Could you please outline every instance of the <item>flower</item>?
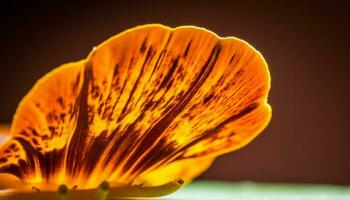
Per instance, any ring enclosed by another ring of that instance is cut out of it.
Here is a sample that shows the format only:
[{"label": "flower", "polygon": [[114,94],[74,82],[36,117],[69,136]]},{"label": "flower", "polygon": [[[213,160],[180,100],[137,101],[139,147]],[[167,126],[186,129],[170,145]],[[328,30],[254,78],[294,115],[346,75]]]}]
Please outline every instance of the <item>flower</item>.
[{"label": "flower", "polygon": [[267,102],[267,97],[270,86],[270,79],[267,65],[262,55],[246,42],[233,37],[221,38],[208,30],[192,26],[184,26],[173,29],[162,25],[152,24],[132,28],[109,39],[94,49],[86,59],[62,65],[40,79],[23,99],[19,105],[14,116],[9,139],[0,147],[0,172],[5,173],[0,181],[12,186],[7,187],[16,191],[36,189],[40,195],[49,193],[57,189],[60,196],[66,195],[68,188],[75,188],[75,193],[95,190],[109,191],[109,196],[118,196],[118,192],[113,192],[112,188],[124,188],[123,192],[129,192],[127,196],[153,196],[162,195],[168,188],[170,193],[182,185],[182,180],[188,182],[208,168],[217,156],[240,148],[247,144],[266,127],[271,117],[271,109]]}]

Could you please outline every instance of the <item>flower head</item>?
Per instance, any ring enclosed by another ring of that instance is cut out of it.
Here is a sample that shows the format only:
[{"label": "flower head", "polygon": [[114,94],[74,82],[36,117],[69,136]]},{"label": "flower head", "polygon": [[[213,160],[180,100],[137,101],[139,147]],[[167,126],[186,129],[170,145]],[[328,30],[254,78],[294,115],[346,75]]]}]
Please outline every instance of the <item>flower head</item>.
[{"label": "flower head", "polygon": [[221,38],[207,30],[191,26],[184,26],[173,29],[162,25],[146,25],[130,29],[111,38],[95,48],[86,59],[62,65],[40,79],[20,103],[13,120],[10,138],[0,147],[0,172],[14,175],[26,183],[38,187],[64,184],[70,188],[75,187],[88,190],[97,187],[106,180],[111,184],[128,187],[141,183],[152,186],[163,184],[180,178],[188,182],[205,170],[217,156],[237,149],[247,144],[265,128],[271,118],[271,109],[267,102],[267,96],[270,86],[270,79],[267,66],[261,54],[244,41],[233,37]]}]

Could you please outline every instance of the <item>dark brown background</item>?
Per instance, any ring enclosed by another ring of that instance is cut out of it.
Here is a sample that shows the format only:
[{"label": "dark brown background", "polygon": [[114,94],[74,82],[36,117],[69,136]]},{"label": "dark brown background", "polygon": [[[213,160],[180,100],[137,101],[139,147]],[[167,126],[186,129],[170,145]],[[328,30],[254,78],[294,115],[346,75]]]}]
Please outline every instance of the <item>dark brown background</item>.
[{"label": "dark brown background", "polygon": [[0,115],[0,122],[10,122],[12,116],[18,103],[38,78],[55,67],[66,62],[78,60],[85,57],[92,48],[111,36],[133,26],[149,23],[162,23],[173,27],[181,25],[195,25],[207,28],[222,36],[235,36],[246,40],[263,53],[270,67],[272,79],[272,87],[269,100],[273,108],[273,118],[268,128],[255,140],[245,148],[219,158],[211,168],[201,178],[236,181],[241,180],[248,180],[270,182],[294,182],[350,184],[350,168],[349,89],[350,55],[349,44],[350,8],[346,3],[334,1],[330,3],[297,1],[281,2],[268,2],[208,1],[163,1],[159,3],[152,1],[137,2],[129,0],[125,2],[104,3],[70,3],[62,1],[14,1],[1,5],[0,54],[1,65],[0,90],[1,94]]}]

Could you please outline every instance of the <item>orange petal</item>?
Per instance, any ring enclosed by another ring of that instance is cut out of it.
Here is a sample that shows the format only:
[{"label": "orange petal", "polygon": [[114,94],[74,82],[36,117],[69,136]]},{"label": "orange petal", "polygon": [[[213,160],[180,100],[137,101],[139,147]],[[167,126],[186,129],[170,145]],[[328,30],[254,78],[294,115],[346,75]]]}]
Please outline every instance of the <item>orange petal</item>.
[{"label": "orange petal", "polygon": [[19,191],[23,190],[23,191],[27,190],[26,191],[33,189],[32,188],[29,184],[27,184],[19,179],[17,177],[10,174],[0,174],[0,190],[10,190],[8,189]]},{"label": "orange petal", "polygon": [[[38,182],[43,181],[43,178],[57,178],[55,172],[60,170],[65,165],[64,158],[66,142],[69,138],[76,125],[76,103],[82,82],[81,71],[84,64],[84,60],[79,62],[66,64],[54,70],[39,80],[28,94],[23,99],[19,105],[13,120],[11,132],[11,139],[9,144],[14,143],[18,149],[17,153],[21,156],[11,154],[14,159],[7,159],[9,163],[3,163],[1,164],[12,164],[2,168],[1,172],[7,172],[12,173],[25,180],[32,182]],[[9,151],[10,144],[0,147],[3,152]],[[0,154],[2,157],[6,154]]]},{"label": "orange petal", "polygon": [[210,167],[214,160],[214,158],[206,157],[198,157],[200,158],[195,158],[179,160],[160,167],[159,168],[148,173],[145,173],[141,175],[136,179],[135,183],[138,184],[138,183],[148,185],[160,185],[180,178],[187,183],[191,182],[192,180]]},{"label": "orange petal", "polygon": [[[59,68],[39,81],[21,103],[17,111],[12,128],[12,139],[21,144],[26,154],[25,160],[19,164],[20,177],[36,180],[40,177],[49,182],[65,182],[91,187],[98,185],[103,180],[113,180],[124,183],[130,183],[164,166],[174,166],[175,171],[185,170],[188,162],[183,160],[189,158],[208,159],[236,149],[246,144],[264,129],[271,117],[271,110],[266,101],[270,83],[270,78],[266,63],[260,53],[244,41],[234,38],[220,38],[207,30],[190,26],[180,27],[173,29],[160,25],[145,25],[128,30],[108,40],[93,50],[85,61],[69,64]],[[202,170],[189,173],[189,180]]]}]

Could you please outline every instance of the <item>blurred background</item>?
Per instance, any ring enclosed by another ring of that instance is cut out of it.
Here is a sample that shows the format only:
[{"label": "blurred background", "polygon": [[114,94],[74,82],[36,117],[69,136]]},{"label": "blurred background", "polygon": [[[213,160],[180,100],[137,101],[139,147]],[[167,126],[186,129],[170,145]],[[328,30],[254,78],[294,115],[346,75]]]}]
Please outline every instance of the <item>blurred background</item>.
[{"label": "blurred background", "polygon": [[64,63],[79,60],[86,57],[92,48],[112,36],[128,28],[149,23],[160,23],[173,27],[184,25],[194,25],[204,27],[222,36],[235,36],[247,41],[263,54],[270,68],[272,79],[272,88],[270,92],[269,101],[273,109],[273,118],[267,129],[249,145],[242,149],[218,158],[212,167],[199,178],[204,179],[234,181],[248,180],[260,182],[323,183],[338,184],[350,184],[350,116],[349,94],[350,80],[350,6],[344,1],[263,1],[124,1],[115,1],[111,2],[95,1],[91,3],[84,1],[24,1],[15,0],[0,4],[0,61],[0,90],[1,94],[0,113],[0,123],[10,123],[18,103],[35,82],[39,78],[52,69]]}]

